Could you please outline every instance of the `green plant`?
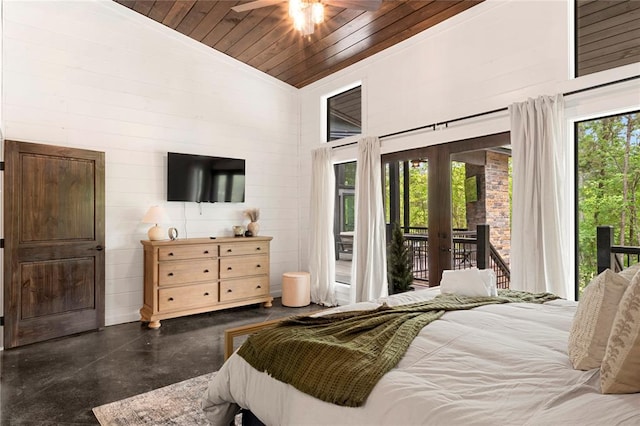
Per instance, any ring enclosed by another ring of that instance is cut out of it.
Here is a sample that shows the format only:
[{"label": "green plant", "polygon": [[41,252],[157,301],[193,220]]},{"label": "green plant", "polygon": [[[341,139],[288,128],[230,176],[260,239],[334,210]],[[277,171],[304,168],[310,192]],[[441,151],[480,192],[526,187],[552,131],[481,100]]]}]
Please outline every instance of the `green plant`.
[{"label": "green plant", "polygon": [[413,270],[410,249],[405,243],[405,239],[401,228],[399,224],[395,223],[392,230],[391,239],[387,249],[387,270],[389,289],[389,294],[404,292],[410,290],[413,282]]}]

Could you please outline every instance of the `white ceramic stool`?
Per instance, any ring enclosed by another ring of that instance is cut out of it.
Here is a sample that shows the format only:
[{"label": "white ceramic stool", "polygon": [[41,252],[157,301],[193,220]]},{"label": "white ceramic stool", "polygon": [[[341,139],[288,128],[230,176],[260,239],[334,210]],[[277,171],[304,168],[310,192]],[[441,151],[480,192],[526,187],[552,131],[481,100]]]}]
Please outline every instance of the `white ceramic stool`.
[{"label": "white ceramic stool", "polygon": [[287,272],[283,274],[282,285],[282,305],[289,307],[302,307],[310,304],[310,273],[306,272]]}]

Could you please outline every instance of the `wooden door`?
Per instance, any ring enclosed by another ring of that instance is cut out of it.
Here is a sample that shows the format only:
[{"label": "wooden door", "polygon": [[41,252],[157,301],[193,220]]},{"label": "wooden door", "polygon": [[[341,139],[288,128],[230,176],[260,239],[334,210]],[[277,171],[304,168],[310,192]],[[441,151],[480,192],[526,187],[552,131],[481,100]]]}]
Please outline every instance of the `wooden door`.
[{"label": "wooden door", "polygon": [[9,348],[104,327],[104,153],[86,150],[5,140],[5,171],[4,218],[5,234],[4,278],[5,313],[4,346]]}]

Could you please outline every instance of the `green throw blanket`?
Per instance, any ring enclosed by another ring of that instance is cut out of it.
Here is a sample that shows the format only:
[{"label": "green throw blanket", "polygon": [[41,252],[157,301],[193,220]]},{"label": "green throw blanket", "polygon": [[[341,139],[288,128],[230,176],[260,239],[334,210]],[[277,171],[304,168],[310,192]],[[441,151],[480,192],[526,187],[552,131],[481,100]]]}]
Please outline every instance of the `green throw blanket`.
[{"label": "green throw blanket", "polygon": [[383,305],[374,310],[342,312],[319,317],[303,316],[285,320],[274,328],[265,330],[250,336],[237,352],[255,369],[266,372],[273,377],[321,400],[340,405],[355,407],[363,405],[378,380],[398,363],[415,337],[423,327],[442,316],[446,311],[470,309],[484,305],[517,302],[542,303],[559,298],[551,293],[534,294],[503,289],[497,297],[465,297],[453,295],[440,295],[432,300],[394,307]]}]

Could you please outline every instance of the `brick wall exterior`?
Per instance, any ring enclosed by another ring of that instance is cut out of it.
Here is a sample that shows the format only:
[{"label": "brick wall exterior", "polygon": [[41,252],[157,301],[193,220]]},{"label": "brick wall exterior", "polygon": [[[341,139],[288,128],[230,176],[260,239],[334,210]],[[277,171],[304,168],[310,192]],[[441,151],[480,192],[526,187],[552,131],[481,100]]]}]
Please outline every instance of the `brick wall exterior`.
[{"label": "brick wall exterior", "polygon": [[467,203],[467,222],[469,230],[475,230],[477,224],[490,224],[491,243],[509,265],[510,243],[510,209],[508,185],[508,166],[509,156],[501,153],[486,151],[485,156],[485,165],[481,166],[469,164],[466,165],[466,177],[476,176],[480,190],[478,202]]}]

